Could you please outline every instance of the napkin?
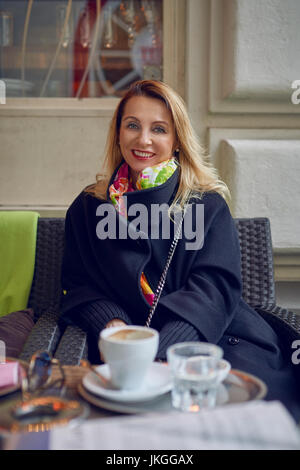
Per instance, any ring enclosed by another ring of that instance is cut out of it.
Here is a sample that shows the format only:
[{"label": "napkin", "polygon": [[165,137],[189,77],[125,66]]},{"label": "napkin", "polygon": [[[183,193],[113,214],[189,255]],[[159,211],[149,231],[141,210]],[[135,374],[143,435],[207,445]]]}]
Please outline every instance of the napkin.
[{"label": "napkin", "polygon": [[8,362],[4,363],[0,363],[0,388],[13,386],[18,384],[19,382],[20,371],[18,362]]}]

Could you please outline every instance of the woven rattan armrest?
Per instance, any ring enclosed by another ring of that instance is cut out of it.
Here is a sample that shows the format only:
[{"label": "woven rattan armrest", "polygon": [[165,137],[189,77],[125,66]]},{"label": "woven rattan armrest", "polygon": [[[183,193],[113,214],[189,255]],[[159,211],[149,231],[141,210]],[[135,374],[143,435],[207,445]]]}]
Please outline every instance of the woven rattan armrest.
[{"label": "woven rattan armrest", "polygon": [[87,359],[88,355],[87,335],[82,329],[77,326],[73,325],[68,325],[61,338],[55,353],[55,357],[64,365],[79,365],[81,359]]},{"label": "woven rattan armrest", "polygon": [[300,336],[300,314],[292,311],[288,309],[275,305],[270,309],[268,310],[279,318],[283,320],[290,325],[293,329],[297,331]]},{"label": "woven rattan armrest", "polygon": [[300,315],[287,309],[281,307],[276,305],[272,305],[264,307],[260,307],[254,308],[270,325],[276,332],[281,342],[281,344],[285,351],[287,359],[291,360],[294,348],[293,343],[296,340],[300,340]]},{"label": "woven rattan armrest", "polygon": [[269,319],[271,314],[275,318],[274,322],[275,322],[283,328],[289,328],[291,331],[291,335],[297,335],[300,339],[300,314],[292,311],[288,309],[282,307],[275,304],[271,305],[254,308],[261,313],[267,315]]},{"label": "woven rattan armrest", "polygon": [[42,314],[37,321],[31,331],[24,345],[21,353],[19,357],[20,359],[25,361],[29,361],[31,357],[36,351],[41,350],[45,350],[53,354],[56,348],[58,343],[61,336],[61,329],[59,326],[57,321],[59,313],[50,309],[42,313]]}]

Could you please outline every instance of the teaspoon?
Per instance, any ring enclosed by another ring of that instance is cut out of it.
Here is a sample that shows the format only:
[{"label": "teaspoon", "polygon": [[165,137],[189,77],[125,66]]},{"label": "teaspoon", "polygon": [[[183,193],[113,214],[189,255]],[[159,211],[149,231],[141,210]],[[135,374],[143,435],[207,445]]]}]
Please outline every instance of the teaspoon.
[{"label": "teaspoon", "polygon": [[95,369],[95,367],[87,360],[83,360],[83,358],[80,362],[80,365],[90,370],[101,380],[102,384],[106,387],[112,388],[112,384],[111,384],[110,380],[105,377]]}]

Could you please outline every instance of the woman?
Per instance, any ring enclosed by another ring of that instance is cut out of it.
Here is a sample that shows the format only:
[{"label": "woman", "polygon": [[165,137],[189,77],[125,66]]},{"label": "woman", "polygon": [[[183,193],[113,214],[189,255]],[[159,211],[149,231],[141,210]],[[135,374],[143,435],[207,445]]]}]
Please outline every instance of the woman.
[{"label": "woman", "polygon": [[[291,365],[282,355],[278,337],[266,321],[243,301],[240,267],[239,243],[234,223],[225,200],[228,190],[215,171],[204,159],[203,152],[192,129],[184,104],[174,91],[162,82],[139,81],[132,86],[119,103],[112,120],[106,149],[105,168],[106,177],[98,176],[97,183],[88,187],[75,199],[66,216],[66,246],[63,267],[63,284],[64,290],[63,317],[66,321],[76,323],[88,333],[90,360],[99,362],[97,343],[100,330],[111,326],[129,324],[145,325],[154,301],[155,292],[165,265],[171,244],[178,227],[178,215],[185,211],[181,234],[170,265],[162,293],[150,325],[161,333],[157,360],[165,360],[167,346],[184,341],[205,341],[218,344],[223,348],[225,357],[233,367],[255,374],[264,380],[269,388],[268,398],[281,399],[296,414],[297,403],[296,388]],[[199,232],[204,236],[199,241]]]}]

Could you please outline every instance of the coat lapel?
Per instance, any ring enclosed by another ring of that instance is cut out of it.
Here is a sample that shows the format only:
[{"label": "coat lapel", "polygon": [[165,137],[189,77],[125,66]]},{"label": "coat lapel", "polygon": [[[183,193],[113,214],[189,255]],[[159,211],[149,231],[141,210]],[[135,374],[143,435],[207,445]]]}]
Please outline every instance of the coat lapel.
[{"label": "coat lapel", "polygon": [[[110,292],[108,294],[116,301],[123,305],[130,315],[130,309],[139,310],[142,317],[146,320],[150,306],[145,299],[140,286],[140,276],[150,260],[152,255],[151,232],[151,209],[154,204],[158,205],[169,203],[173,199],[178,184],[179,168],[165,183],[157,187],[126,193],[127,209],[129,213],[140,205],[147,215],[148,234],[141,230],[134,224],[135,216],[129,216],[127,220],[118,213],[110,201],[103,201],[90,196],[86,200],[86,208],[89,242],[92,246],[99,271],[99,281],[104,278]],[[108,222],[110,218],[115,227],[116,238],[99,239],[97,232],[98,223]],[[104,209],[108,209],[111,217],[108,217]],[[161,273],[157,272],[158,280]],[[165,259],[161,260],[164,265]],[[153,285],[154,291],[157,286]],[[120,239],[119,234],[122,234]]]}]

